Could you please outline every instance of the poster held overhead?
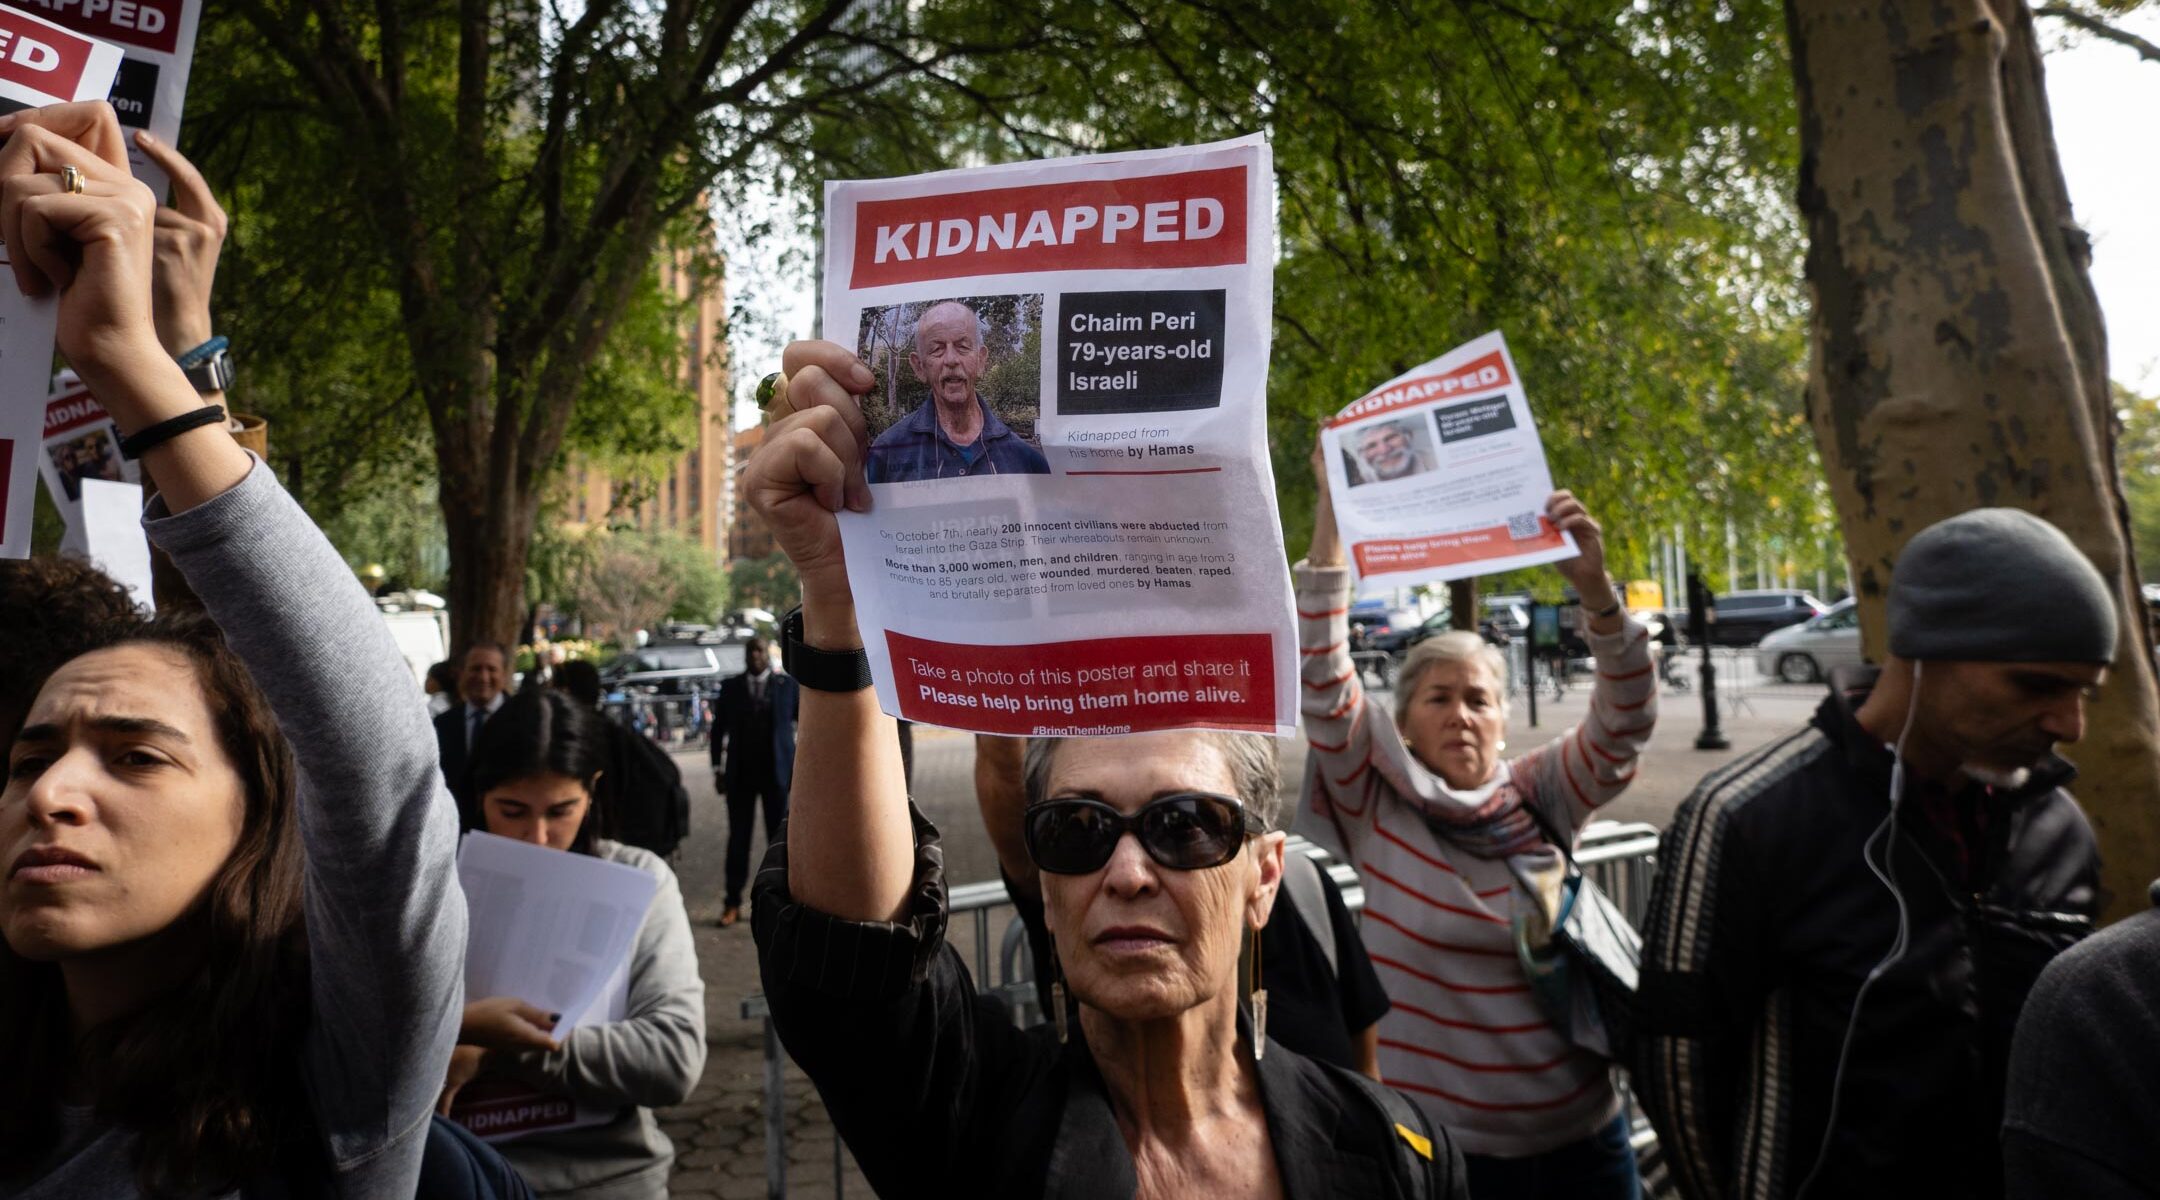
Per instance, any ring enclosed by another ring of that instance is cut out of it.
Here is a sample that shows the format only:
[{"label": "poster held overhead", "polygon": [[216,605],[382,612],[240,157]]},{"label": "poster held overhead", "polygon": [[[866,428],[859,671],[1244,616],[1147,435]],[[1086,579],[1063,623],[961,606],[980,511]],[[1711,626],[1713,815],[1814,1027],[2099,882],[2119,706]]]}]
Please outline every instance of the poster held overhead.
[{"label": "poster held overhead", "polygon": [[[38,454],[42,446],[57,319],[56,298],[29,299],[12,286],[0,286],[0,557],[23,558],[29,555]],[[75,33],[36,16],[0,4],[0,113],[64,102],[105,98],[110,89],[122,54],[116,47]],[[6,249],[0,246],[0,271],[7,271]]]},{"label": "poster held overhead", "polygon": [[1028,163],[826,186],[826,331],[854,347],[876,380],[863,402],[872,511],[838,514],[857,611],[882,709],[906,719],[1002,735],[1112,734],[1178,727],[1292,733],[1298,705],[1294,620],[1264,423],[1273,246],[1271,155],[1258,137],[1205,146]]},{"label": "poster held overhead", "polygon": [[1496,331],[1473,340],[1376,388],[1332,417],[1322,431],[1322,449],[1340,534],[1362,594],[1484,575],[1567,559],[1578,553],[1572,536],[1557,529],[1543,512],[1554,485],[1526,394],[1502,335]]}]

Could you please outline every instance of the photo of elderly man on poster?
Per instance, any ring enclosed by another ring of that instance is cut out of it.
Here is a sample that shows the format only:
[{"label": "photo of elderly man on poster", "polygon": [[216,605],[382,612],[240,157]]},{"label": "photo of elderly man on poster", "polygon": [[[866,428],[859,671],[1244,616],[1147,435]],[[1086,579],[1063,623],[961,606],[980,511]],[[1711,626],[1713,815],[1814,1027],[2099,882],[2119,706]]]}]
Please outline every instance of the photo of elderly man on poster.
[{"label": "photo of elderly man on poster", "polygon": [[[896,400],[907,395],[896,360],[904,346],[908,380],[927,390],[927,396],[911,408],[894,403],[882,431],[866,406],[873,436],[866,463],[867,481],[873,484],[1000,474],[1048,474],[1048,463],[1031,438],[1015,430],[999,410],[1025,407],[1029,434],[1039,403],[1039,335],[1040,297],[1001,297],[993,300],[1032,300],[1032,304],[999,304],[1022,321],[1033,309],[1034,325],[1018,338],[1014,329],[997,329],[979,308],[992,306],[981,301],[941,300],[922,307],[901,343],[873,348],[877,335],[907,329],[905,305],[865,313],[863,354]],[[993,406],[985,376],[998,370],[1013,375],[1016,367],[1034,382],[1026,394]],[[991,341],[999,333],[1020,344],[996,366],[992,365]]]},{"label": "photo of elderly man on poster", "polygon": [[1349,486],[1355,487],[1370,483],[1410,477],[1433,470],[1437,461],[1428,433],[1415,417],[1373,423],[1355,432],[1355,436],[1347,438],[1346,473]]}]

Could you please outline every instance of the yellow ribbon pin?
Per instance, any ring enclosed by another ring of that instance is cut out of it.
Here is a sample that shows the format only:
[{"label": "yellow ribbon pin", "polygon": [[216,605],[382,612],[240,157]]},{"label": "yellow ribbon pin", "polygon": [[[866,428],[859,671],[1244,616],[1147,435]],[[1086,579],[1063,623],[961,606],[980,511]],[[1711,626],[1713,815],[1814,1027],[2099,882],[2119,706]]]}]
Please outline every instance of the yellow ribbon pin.
[{"label": "yellow ribbon pin", "polygon": [[1422,1157],[1429,1161],[1432,1159],[1432,1143],[1430,1139],[1415,1132],[1403,1124],[1397,1123],[1394,1128],[1402,1138]]}]

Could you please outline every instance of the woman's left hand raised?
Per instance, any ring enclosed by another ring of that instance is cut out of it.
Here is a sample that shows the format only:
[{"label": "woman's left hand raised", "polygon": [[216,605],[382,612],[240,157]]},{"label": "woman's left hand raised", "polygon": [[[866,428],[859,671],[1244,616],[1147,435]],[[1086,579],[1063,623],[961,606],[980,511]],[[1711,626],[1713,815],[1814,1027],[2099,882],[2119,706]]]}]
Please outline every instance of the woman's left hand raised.
[{"label": "woman's left hand raised", "polygon": [[[125,409],[128,389],[99,388],[100,378],[166,358],[156,336],[150,293],[156,203],[151,191],[129,173],[123,135],[111,106],[103,101],[49,106],[0,116],[0,135],[7,138],[0,155],[0,232],[17,285],[25,295],[58,295],[60,350],[105,404]],[[70,166],[81,175],[81,192],[69,191],[65,182]],[[140,425],[116,410],[124,429]]]},{"label": "woman's left hand raised", "polygon": [[1606,570],[1601,527],[1572,493],[1565,489],[1552,492],[1547,502],[1546,515],[1560,531],[1573,535],[1579,552],[1577,557],[1553,563],[1554,567],[1575,590],[1584,607],[1592,612],[1608,608],[1618,599]]}]

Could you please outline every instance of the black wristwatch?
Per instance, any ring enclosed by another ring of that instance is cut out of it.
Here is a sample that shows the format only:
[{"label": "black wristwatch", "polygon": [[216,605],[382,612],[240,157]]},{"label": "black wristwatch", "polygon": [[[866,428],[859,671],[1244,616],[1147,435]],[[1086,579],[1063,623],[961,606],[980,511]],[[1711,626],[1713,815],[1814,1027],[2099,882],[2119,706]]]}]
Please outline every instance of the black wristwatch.
[{"label": "black wristwatch", "polygon": [[800,686],[824,692],[841,693],[855,692],[871,686],[872,681],[867,652],[861,649],[833,652],[810,647],[802,641],[803,619],[801,607],[797,606],[784,617],[781,628],[781,655],[783,668]]},{"label": "black wristwatch", "polygon": [[208,359],[196,365],[184,369],[187,378],[200,394],[209,394],[228,390],[235,379],[236,373],[232,360],[228,352],[220,350]]},{"label": "black wristwatch", "polygon": [[225,337],[216,337],[179,356],[177,360],[189,381],[199,393],[209,394],[227,390],[235,380],[236,371]]}]

